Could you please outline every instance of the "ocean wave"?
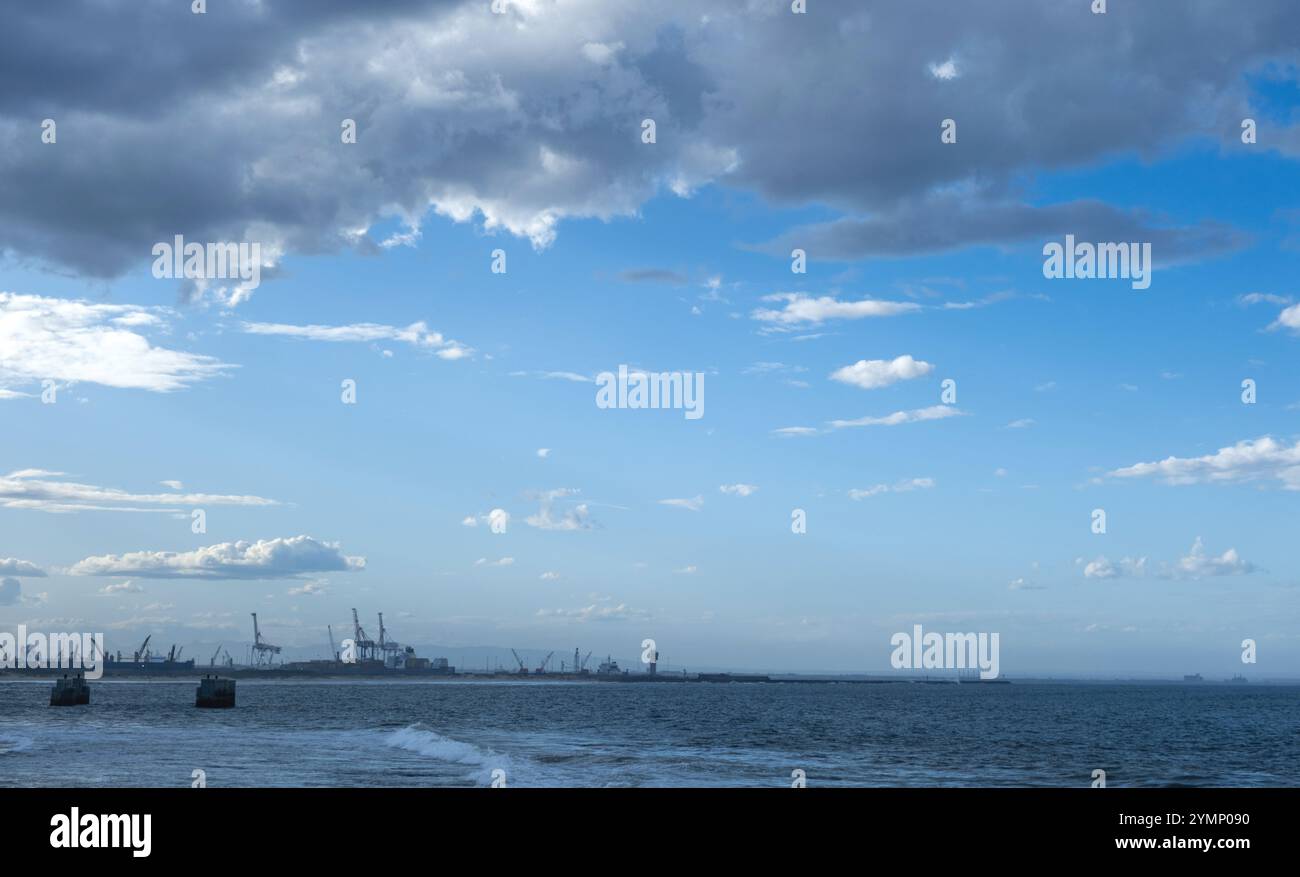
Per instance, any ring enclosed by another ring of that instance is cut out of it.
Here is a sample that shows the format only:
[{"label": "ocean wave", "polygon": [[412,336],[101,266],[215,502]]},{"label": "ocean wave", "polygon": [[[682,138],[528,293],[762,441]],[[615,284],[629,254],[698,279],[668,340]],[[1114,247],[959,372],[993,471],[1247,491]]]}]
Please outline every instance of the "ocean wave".
[{"label": "ocean wave", "polygon": [[445,763],[463,765],[472,768],[468,775],[481,785],[490,786],[493,781],[493,773],[498,770],[504,771],[505,781],[509,784],[517,773],[515,762],[508,757],[466,742],[447,737],[418,723],[384,734],[384,745],[416,753]]},{"label": "ocean wave", "polygon": [[20,735],[6,734],[0,734],[0,755],[11,754],[11,753],[27,751],[33,746],[34,742],[33,738]]}]

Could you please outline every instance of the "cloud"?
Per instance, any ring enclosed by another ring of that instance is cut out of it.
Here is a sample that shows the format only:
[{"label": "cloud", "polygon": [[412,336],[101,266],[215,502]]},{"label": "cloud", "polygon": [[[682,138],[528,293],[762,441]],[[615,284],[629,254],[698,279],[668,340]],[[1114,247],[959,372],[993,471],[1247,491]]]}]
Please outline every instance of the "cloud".
[{"label": "cloud", "polygon": [[165,480],[158,483],[173,490],[177,490],[178,491],[183,489],[183,482],[176,480]]},{"label": "cloud", "polygon": [[901,381],[914,379],[931,373],[935,369],[932,364],[915,359],[910,355],[903,355],[891,360],[860,360],[852,365],[841,367],[829,376],[832,380],[866,389],[882,388]]},{"label": "cloud", "polygon": [[1243,440],[1209,455],[1187,458],[1171,456],[1160,461],[1139,463],[1107,473],[1110,478],[1156,478],[1169,485],[1222,484],[1262,480],[1279,482],[1285,490],[1300,490],[1300,440],[1291,446],[1267,436],[1252,440]]},{"label": "cloud", "polygon": [[583,607],[571,609],[538,609],[536,617],[571,621],[579,623],[636,620],[650,618],[649,613],[643,610],[629,608],[624,602],[614,606],[593,604]]},{"label": "cloud", "polygon": [[513,565],[515,561],[513,557],[503,557],[491,562],[486,558],[480,558],[474,562],[474,566],[504,567]]},{"label": "cloud", "polygon": [[261,580],[297,578],[310,573],[359,571],[365,568],[365,558],[343,555],[338,543],[320,541],[305,535],[267,540],[228,542],[183,552],[144,551],[118,555],[92,556],[79,561],[68,571],[73,576],[136,576],[146,578],[213,580]]},{"label": "cloud", "polygon": [[1238,305],[1247,306],[1262,303],[1266,303],[1276,305],[1289,305],[1292,301],[1291,297],[1274,294],[1254,292],[1237,296]]},{"label": "cloud", "polygon": [[855,501],[884,493],[891,493],[908,492],[921,489],[929,489],[934,487],[936,482],[931,478],[914,478],[900,481],[892,485],[884,484],[878,484],[866,489],[850,489],[847,494]]},{"label": "cloud", "polygon": [[1234,548],[1227,549],[1222,555],[1215,557],[1206,554],[1201,538],[1197,537],[1187,556],[1180,559],[1174,570],[1174,575],[1178,577],[1199,578],[1217,576],[1249,574],[1258,570],[1254,564],[1242,560]]},{"label": "cloud", "polygon": [[1005,427],[1007,429],[1021,429],[1028,428],[1036,424],[1035,420],[1031,418],[1022,418],[1007,423]]},{"label": "cloud", "polygon": [[940,64],[932,63],[928,65],[928,70],[933,77],[940,80],[951,80],[957,78],[960,74],[954,59],[950,58]]},{"label": "cloud", "polygon": [[547,581],[552,581],[560,579],[560,573],[553,571],[544,571],[539,577],[540,580]]},{"label": "cloud", "polygon": [[675,498],[658,500],[658,503],[663,505],[687,509],[693,511],[697,511],[702,507],[704,500],[702,496],[698,496],[692,499],[690,498]]},{"label": "cloud", "polygon": [[115,596],[121,594],[135,594],[144,592],[142,588],[130,581],[123,581],[125,582],[110,583],[101,588],[99,594],[106,596]]},{"label": "cloud", "polygon": [[536,456],[541,459],[545,459],[549,457],[552,449],[548,448],[538,448],[536,451]]},{"label": "cloud", "polygon": [[328,590],[322,584],[311,582],[307,582],[300,586],[291,588],[286,592],[290,596],[321,596],[327,594]]},{"label": "cloud", "polygon": [[120,389],[140,389],[161,393],[181,390],[197,382],[221,375],[233,367],[215,358],[157,346],[145,335],[146,331],[166,331],[172,312],[165,310],[0,292],[0,389],[38,386],[46,379],[65,384],[85,382]]},{"label": "cloud", "polygon": [[721,485],[719,488],[720,492],[731,495],[746,497],[750,496],[759,489],[757,485],[746,484],[742,483],[727,485]]},{"label": "cloud", "polygon": [[1270,330],[1281,329],[1287,329],[1293,332],[1300,332],[1300,303],[1284,308],[1273,323],[1268,327]]},{"label": "cloud", "polygon": [[[183,229],[195,240],[259,240],[287,252],[384,251],[368,234],[378,222],[398,222],[384,242],[414,242],[428,213],[549,245],[566,219],[629,217],[664,188],[681,196],[716,180],[779,205],[826,205],[869,227],[827,236],[800,234],[812,258],[1007,239],[1089,219],[1079,205],[1025,204],[1035,173],[1075,168],[1116,155],[1155,155],[1198,136],[1226,144],[1250,111],[1250,73],[1291,54],[1300,14],[1291,0],[1207,0],[1171,17],[1160,4],[1133,4],[1107,25],[1114,38],[1080,41],[1079,20],[1050,4],[955,5],[936,0],[808,17],[792,30],[787,5],[742,3],[701,10],[696,2],[511,3],[507,15],[485,15],[482,5],[436,1],[232,3],[198,27],[163,4],[84,0],[61,5],[58,19],[43,4],[20,4],[6,18],[4,46],[11,81],[0,101],[0,137],[7,159],[0,167],[0,239],[19,259],[51,262],[89,276],[112,277],[145,260],[151,244]],[[23,149],[31,118],[59,121],[58,145]],[[1279,122],[1268,140],[1286,156],[1300,149],[1294,125]],[[52,161],[51,154],[94,143],[96,162]],[[938,122],[960,115],[960,147],[940,143]],[[639,121],[649,116],[659,129],[653,148],[639,142]],[[340,120],[357,121],[357,143],[339,143]],[[816,63],[774,64],[772,58],[814,59]],[[775,94],[802,94],[803,100],[772,101]],[[945,212],[945,194],[961,209]]]},{"label": "cloud", "polygon": [[678,286],[684,285],[689,281],[686,276],[677,272],[665,269],[646,268],[623,271],[618,278],[626,283],[651,283]]},{"label": "cloud", "polygon": [[889,426],[943,419],[965,414],[955,407],[946,405],[936,405],[924,408],[905,411],[897,411],[885,416],[868,416],[852,420],[837,420],[829,421],[829,425],[834,429],[878,425]]},{"label": "cloud", "polygon": [[546,380],[559,380],[580,383],[594,383],[594,377],[570,371],[516,371],[509,374],[516,377],[535,377]]},{"label": "cloud", "polygon": [[84,511],[104,511],[174,513],[202,506],[222,505],[261,507],[279,505],[277,501],[253,495],[230,495],[195,493],[136,494],[121,490],[56,479],[65,478],[65,473],[26,468],[0,476],[0,508],[22,508],[54,513],[70,513]]},{"label": "cloud", "polygon": [[34,564],[27,561],[14,558],[0,558],[0,575],[28,577],[46,577],[46,573]]},{"label": "cloud", "polygon": [[800,437],[816,435],[819,433],[818,429],[811,427],[783,427],[771,431],[776,435],[783,437]]},{"label": "cloud", "polygon": [[1169,227],[1162,219],[1138,210],[1122,210],[1093,199],[1041,206],[1005,200],[967,189],[958,194],[930,193],[865,218],[846,217],[792,229],[756,249],[775,255],[788,253],[791,247],[802,246],[828,259],[852,260],[876,257],[908,257],[952,251],[973,246],[1028,244],[1038,246],[1069,234],[1086,241],[1149,241],[1158,267],[1232,253],[1249,245],[1250,235],[1217,222],[1205,221],[1193,226]]},{"label": "cloud", "polygon": [[1075,562],[1084,566],[1083,575],[1087,578],[1111,579],[1129,576],[1141,576],[1145,574],[1147,561],[1145,557],[1135,559],[1126,557],[1117,562],[1113,563],[1104,556],[1100,556],[1094,560],[1086,563],[1080,558]]},{"label": "cloud", "polygon": [[774,330],[788,331],[810,325],[817,325],[829,320],[851,320],[886,317],[919,311],[921,307],[914,303],[867,299],[852,301],[843,301],[830,296],[811,297],[803,293],[780,293],[762,297],[764,301],[785,303],[781,308],[758,308],[751,313],[752,319],[769,324]]},{"label": "cloud", "polygon": [[686,565],[688,566],[673,570],[673,573],[679,575],[695,575],[698,571],[698,567],[695,565]]},{"label": "cloud", "polygon": [[1046,588],[1022,577],[1011,581],[1008,586],[1008,590],[1045,590]]},{"label": "cloud", "polygon": [[368,323],[332,326],[318,325],[298,325],[246,322],[242,324],[242,330],[247,334],[284,336],[322,342],[345,343],[388,341],[399,341],[420,349],[432,351],[436,356],[448,360],[457,360],[472,357],[473,349],[453,340],[447,339],[440,333],[429,329],[426,323],[420,321],[405,327]]},{"label": "cloud", "polygon": [[572,531],[593,529],[595,525],[590,519],[589,506],[585,503],[580,503],[567,510],[557,513],[555,507],[556,502],[580,492],[576,489],[568,488],[561,488],[541,492],[536,495],[540,506],[538,512],[524,519],[527,524],[538,529],[557,531]]}]

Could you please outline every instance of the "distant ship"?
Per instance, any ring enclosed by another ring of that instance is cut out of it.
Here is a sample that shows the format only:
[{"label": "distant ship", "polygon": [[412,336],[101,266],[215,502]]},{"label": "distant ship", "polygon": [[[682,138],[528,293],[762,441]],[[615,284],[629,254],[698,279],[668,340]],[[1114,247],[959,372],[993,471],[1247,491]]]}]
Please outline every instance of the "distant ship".
[{"label": "distant ship", "polygon": [[1185,675],[1183,678],[1184,682],[1203,682],[1203,677],[1199,673],[1195,674]]},{"label": "distant ship", "polygon": [[1247,684],[1248,682],[1247,678],[1239,674],[1233,676],[1230,680],[1225,680],[1232,684]]}]

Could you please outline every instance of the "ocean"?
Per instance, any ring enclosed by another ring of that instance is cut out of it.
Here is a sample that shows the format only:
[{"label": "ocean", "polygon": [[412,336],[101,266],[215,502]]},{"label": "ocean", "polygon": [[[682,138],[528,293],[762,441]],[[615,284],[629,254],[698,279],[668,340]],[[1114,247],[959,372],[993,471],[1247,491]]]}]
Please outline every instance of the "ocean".
[{"label": "ocean", "polygon": [[50,708],[48,682],[0,682],[0,786],[190,786],[195,770],[203,770],[207,786],[470,787],[504,783],[508,787],[719,786],[788,787],[796,770],[805,773],[807,786],[1090,786],[1094,769],[1103,769],[1109,786],[1300,786],[1300,686],[1103,684],[928,685],[922,684],[637,684],[528,681],[286,681],[239,680],[235,710],[196,710],[193,682],[94,681],[88,707]]}]

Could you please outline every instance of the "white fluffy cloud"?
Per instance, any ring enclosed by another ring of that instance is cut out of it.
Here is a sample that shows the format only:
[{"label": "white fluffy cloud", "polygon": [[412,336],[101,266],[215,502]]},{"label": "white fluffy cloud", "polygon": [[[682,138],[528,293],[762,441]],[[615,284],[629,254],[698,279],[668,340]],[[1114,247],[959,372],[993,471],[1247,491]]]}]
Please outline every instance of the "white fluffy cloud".
[{"label": "white fluffy cloud", "polygon": [[741,483],[726,485],[721,485],[719,489],[721,493],[743,497],[749,497],[759,489],[757,485]]},{"label": "white fluffy cloud", "polygon": [[1083,575],[1088,578],[1110,579],[1128,576],[1141,576],[1145,574],[1147,561],[1145,557],[1135,559],[1126,557],[1117,562],[1112,562],[1102,555],[1094,560],[1085,563],[1081,558],[1075,562],[1084,566]]},{"label": "white fluffy cloud", "polygon": [[171,392],[225,372],[232,367],[212,357],[154,345],[144,333],[166,329],[172,315],[168,310],[0,292],[0,387],[8,390],[5,397],[16,398],[14,388],[37,387],[46,379],[62,384],[85,382],[116,388]]},{"label": "white fluffy cloud", "polygon": [[769,324],[775,329],[787,330],[809,325],[816,325],[829,320],[852,320],[895,316],[920,310],[920,306],[914,303],[869,299],[845,301],[830,296],[812,297],[803,293],[779,293],[763,297],[766,302],[784,302],[780,308],[758,308],[751,313],[752,319]]},{"label": "white fluffy cloud", "polygon": [[1187,556],[1180,558],[1173,573],[1178,577],[1199,578],[1217,576],[1249,574],[1257,570],[1254,564],[1244,561],[1239,555],[1235,548],[1230,548],[1218,557],[1207,555],[1201,538],[1197,537]]},{"label": "white fluffy cloud", "polygon": [[1160,461],[1139,463],[1109,472],[1111,478],[1136,478],[1153,477],[1172,485],[1183,485],[1203,483],[1220,484],[1260,480],[1280,482],[1285,490],[1300,490],[1300,441],[1290,445],[1267,436],[1252,440],[1244,440],[1205,456],[1185,458],[1171,456]]},{"label": "white fluffy cloud", "polygon": [[19,577],[45,577],[46,573],[34,564],[27,561],[14,558],[0,558],[0,575],[5,575]]},{"label": "white fluffy cloud", "polygon": [[365,557],[345,556],[337,543],[319,541],[304,534],[296,537],[222,543],[185,552],[144,551],[118,555],[91,556],[76,563],[69,571],[71,575],[86,576],[129,575],[138,577],[212,580],[241,579],[251,580],[296,578],[306,574],[325,572],[351,572],[365,569]]},{"label": "white fluffy cloud", "polygon": [[1300,304],[1296,304],[1285,308],[1280,312],[1274,323],[1270,325],[1269,329],[1276,329],[1283,328],[1295,332],[1300,331]]},{"label": "white fluffy cloud", "polygon": [[929,374],[935,369],[930,363],[914,359],[911,355],[903,355],[891,360],[860,360],[853,364],[839,368],[829,376],[832,380],[866,389],[875,389],[885,387],[900,381],[914,379]]}]

